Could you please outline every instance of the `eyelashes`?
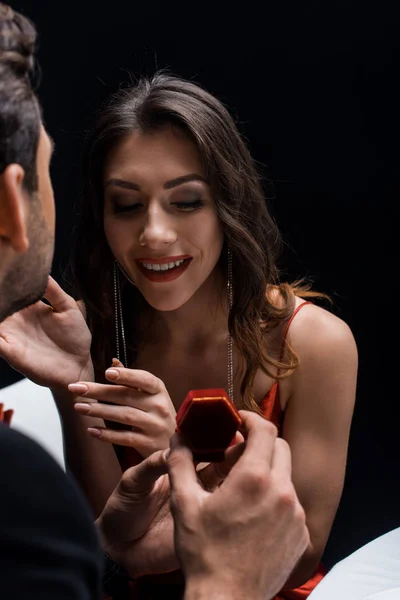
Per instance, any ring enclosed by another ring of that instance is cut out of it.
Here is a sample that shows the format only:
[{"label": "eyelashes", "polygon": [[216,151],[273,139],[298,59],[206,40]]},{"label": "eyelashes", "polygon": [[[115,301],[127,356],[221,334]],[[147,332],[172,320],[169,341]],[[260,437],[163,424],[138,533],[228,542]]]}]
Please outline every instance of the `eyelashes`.
[{"label": "eyelashes", "polygon": [[130,205],[121,205],[114,203],[113,208],[115,214],[125,213],[130,212],[134,212],[143,205],[139,204],[141,203],[137,203]]},{"label": "eyelashes", "polygon": [[[191,212],[202,208],[204,204],[202,200],[200,198],[188,201],[177,201],[170,204],[174,207],[179,211],[184,212]],[[134,213],[138,211],[144,205],[141,203],[136,203],[129,205],[120,205],[114,202],[114,214],[129,213]]]},{"label": "eyelashes", "polygon": [[203,203],[201,199],[195,199],[197,200],[188,201],[176,202],[172,204],[178,208],[178,210],[179,210],[187,212],[196,210],[202,207]]}]

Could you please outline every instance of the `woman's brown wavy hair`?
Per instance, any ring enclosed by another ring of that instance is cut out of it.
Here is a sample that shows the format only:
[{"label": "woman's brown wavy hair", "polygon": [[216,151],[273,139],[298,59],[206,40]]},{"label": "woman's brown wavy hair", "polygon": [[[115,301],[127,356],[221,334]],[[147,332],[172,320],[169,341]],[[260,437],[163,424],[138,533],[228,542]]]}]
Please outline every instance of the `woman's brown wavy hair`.
[{"label": "woman's brown wavy hair", "polygon": [[[228,325],[237,350],[243,358],[245,366],[241,382],[241,401],[237,404],[253,410],[259,410],[252,396],[252,387],[258,368],[273,377],[277,377],[277,368],[281,369],[280,377],[291,372],[297,365],[297,356],[288,347],[283,364],[265,345],[266,332],[288,318],[293,311],[296,294],[303,297],[320,296],[304,285],[280,283],[276,263],[281,244],[280,236],[275,223],[268,211],[259,175],[249,151],[228,111],[220,101],[195,83],[160,72],[150,78],[142,78],[137,82],[119,90],[100,110],[86,138],[83,159],[83,194],[72,265],[73,282],[76,294],[85,302],[88,324],[93,335],[92,353],[97,379],[103,379],[102,375],[115,355],[115,339],[113,277],[113,257],[106,241],[103,224],[103,167],[110,150],[124,137],[138,130],[145,133],[173,125],[186,133],[196,145],[203,161],[218,215],[225,233],[225,242],[220,261],[221,268],[227,272],[227,248],[229,243],[233,260],[233,305],[229,314]],[[140,328],[140,315],[147,305],[139,292],[123,279],[121,285],[129,359],[129,364],[133,364],[143,333]],[[280,303],[275,302],[276,294],[268,293],[274,289],[279,291]]]}]

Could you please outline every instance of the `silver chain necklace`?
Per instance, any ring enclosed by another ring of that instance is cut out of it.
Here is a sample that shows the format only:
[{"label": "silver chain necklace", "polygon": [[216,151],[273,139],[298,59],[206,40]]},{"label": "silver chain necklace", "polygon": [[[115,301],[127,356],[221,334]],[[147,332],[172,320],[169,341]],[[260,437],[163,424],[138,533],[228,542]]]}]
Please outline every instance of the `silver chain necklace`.
[{"label": "silver chain necklace", "polygon": [[[233,404],[234,400],[233,377],[233,346],[232,339],[228,326],[228,355],[227,359],[228,375],[228,388],[227,390],[229,398]],[[230,248],[228,245],[228,274],[227,285],[228,307],[228,318],[232,308],[233,300],[232,273],[232,253]]]},{"label": "silver chain necklace", "polygon": [[[127,365],[127,353],[125,333],[123,317],[119,272],[119,269],[133,286],[135,284],[124,270],[117,261],[114,261],[113,278],[114,276],[114,289],[115,321],[116,343],[116,351],[117,359],[124,364],[125,368]],[[120,354],[120,332],[121,332],[123,355],[123,361],[121,361]]]},{"label": "silver chain necklace", "polygon": [[[116,344],[116,358],[127,367],[127,352],[126,341],[123,317],[119,270],[134,287],[135,285],[133,281],[117,261],[114,261],[113,275],[114,291],[115,324]],[[233,345],[231,335],[228,328],[227,375],[228,382],[227,391],[230,400],[234,403],[233,374]],[[232,276],[232,254],[230,248],[228,248],[228,275],[227,286],[228,308],[228,316],[232,307],[233,301]],[[120,335],[122,344],[123,358],[123,362],[121,360]]]}]

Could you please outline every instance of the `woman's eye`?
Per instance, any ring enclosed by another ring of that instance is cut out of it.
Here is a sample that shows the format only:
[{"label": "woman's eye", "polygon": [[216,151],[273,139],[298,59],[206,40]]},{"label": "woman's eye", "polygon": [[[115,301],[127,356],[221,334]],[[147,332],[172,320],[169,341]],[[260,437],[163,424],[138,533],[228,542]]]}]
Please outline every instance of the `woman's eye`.
[{"label": "woman's eye", "polygon": [[172,203],[179,209],[177,210],[186,211],[192,211],[200,208],[203,206],[203,202],[199,199],[195,199],[197,200],[187,201],[176,202]]},{"label": "woman's eye", "polygon": [[136,211],[142,206],[141,203],[133,203],[135,204],[128,205],[124,205],[114,204],[114,212],[118,214],[128,212],[132,212]]}]

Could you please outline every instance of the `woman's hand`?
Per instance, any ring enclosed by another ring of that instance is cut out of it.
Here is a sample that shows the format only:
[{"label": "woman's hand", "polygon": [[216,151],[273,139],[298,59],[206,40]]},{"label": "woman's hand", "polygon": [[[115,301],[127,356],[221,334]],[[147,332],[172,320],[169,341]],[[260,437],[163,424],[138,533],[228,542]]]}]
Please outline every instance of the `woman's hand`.
[{"label": "woman's hand", "polygon": [[40,301],[16,313],[0,324],[0,355],[15,369],[37,384],[48,387],[54,390],[65,389],[69,383],[83,377],[90,379],[94,376],[90,354],[91,335],[79,306],[73,298],[64,292],[51,276],[44,296],[51,306]]},{"label": "woman's hand", "polygon": [[[107,379],[115,384],[106,384],[92,383],[87,381],[69,385],[67,389],[80,397],[79,402],[75,404],[75,410],[82,414],[125,425],[128,429],[118,430],[106,428],[88,428],[89,433],[102,441],[118,445],[133,447],[141,456],[145,458],[158,450],[169,448],[169,441],[176,428],[176,412],[163,382],[149,372],[119,367],[113,367],[105,372]],[[82,398],[87,399],[87,403],[82,403]]]}]

